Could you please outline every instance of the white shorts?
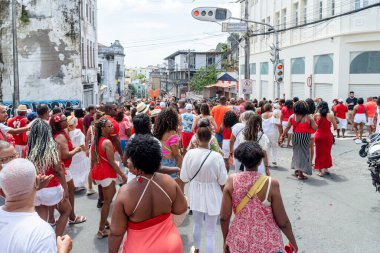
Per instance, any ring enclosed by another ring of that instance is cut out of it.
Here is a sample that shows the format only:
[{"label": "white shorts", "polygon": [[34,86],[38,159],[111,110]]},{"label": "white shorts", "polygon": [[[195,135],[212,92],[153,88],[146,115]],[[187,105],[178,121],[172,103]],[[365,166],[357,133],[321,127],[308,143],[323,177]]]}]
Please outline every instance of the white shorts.
[{"label": "white shorts", "polygon": [[[288,121],[282,121],[282,126],[285,131],[285,129],[288,123]],[[288,132],[288,134],[293,134],[293,127],[291,127]]]},{"label": "white shorts", "polygon": [[38,191],[37,191],[34,203],[35,206],[42,206],[40,205],[47,206],[54,206],[60,202],[62,200],[63,196],[63,189],[61,185],[57,186],[48,188],[44,188]]},{"label": "white shorts", "polygon": [[66,175],[65,176],[66,182],[68,182],[72,180],[73,180],[72,174],[71,173],[69,169],[66,170]]},{"label": "white shorts", "polygon": [[338,122],[337,122],[338,124],[337,129],[347,129],[347,121],[348,123],[347,119],[342,119],[337,117]]},{"label": "white shorts", "polygon": [[105,178],[107,179],[99,180],[95,180],[96,184],[103,186],[101,187],[106,187],[110,186],[113,181],[117,182],[116,181],[116,178]]},{"label": "white shorts", "polygon": [[366,126],[372,126],[374,122],[373,123],[374,118],[368,118],[368,123],[367,121]]},{"label": "white shorts", "polygon": [[356,114],[354,119],[354,123],[360,124],[362,123],[366,124],[367,123],[365,114]]}]

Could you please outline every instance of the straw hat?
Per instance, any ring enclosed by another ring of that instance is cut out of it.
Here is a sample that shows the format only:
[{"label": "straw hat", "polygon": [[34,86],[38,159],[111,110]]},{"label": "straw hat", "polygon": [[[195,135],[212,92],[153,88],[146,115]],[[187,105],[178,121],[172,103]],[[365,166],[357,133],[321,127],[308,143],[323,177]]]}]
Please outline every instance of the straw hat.
[{"label": "straw hat", "polygon": [[149,110],[149,106],[144,103],[145,102],[140,102],[137,106],[137,108],[136,106],[137,111],[136,115],[143,114],[141,113],[145,113]]},{"label": "straw hat", "polygon": [[159,109],[155,109],[151,111],[150,116],[150,117],[154,117],[158,116],[158,114],[163,110]]},{"label": "straw hat", "polygon": [[18,112],[27,112],[28,110],[27,106],[25,105],[19,105],[17,109]]}]

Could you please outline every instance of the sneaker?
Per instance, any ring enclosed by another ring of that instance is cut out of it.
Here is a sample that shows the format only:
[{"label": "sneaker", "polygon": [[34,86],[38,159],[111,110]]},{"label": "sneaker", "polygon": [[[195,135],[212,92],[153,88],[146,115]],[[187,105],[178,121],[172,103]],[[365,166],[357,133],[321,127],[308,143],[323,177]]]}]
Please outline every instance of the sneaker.
[{"label": "sneaker", "polygon": [[88,196],[95,194],[97,192],[93,189],[88,189],[86,193],[87,197]]},{"label": "sneaker", "polygon": [[102,208],[103,205],[103,201],[98,200],[97,204],[97,208]]}]

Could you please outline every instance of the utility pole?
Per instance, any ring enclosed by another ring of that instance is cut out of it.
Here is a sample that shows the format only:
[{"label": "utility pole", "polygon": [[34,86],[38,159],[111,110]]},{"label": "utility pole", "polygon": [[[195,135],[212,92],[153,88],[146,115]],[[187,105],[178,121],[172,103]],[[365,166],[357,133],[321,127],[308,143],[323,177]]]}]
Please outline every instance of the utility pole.
[{"label": "utility pole", "polygon": [[19,85],[19,79],[18,64],[18,60],[17,39],[17,15],[16,4],[16,0],[12,0],[12,21],[13,41],[13,64],[14,80],[14,84],[13,105],[13,113],[15,116],[16,109],[20,102]]},{"label": "utility pole", "polygon": [[[244,52],[245,50],[245,72],[244,70],[245,75],[245,79],[249,80],[250,78],[250,43],[249,28],[246,34]],[[245,19],[248,20],[249,20],[249,0],[245,0]],[[239,90],[238,93],[239,95]]]},{"label": "utility pole", "polygon": [[191,76],[190,67],[190,48],[188,51],[188,92],[190,92],[190,74]]}]

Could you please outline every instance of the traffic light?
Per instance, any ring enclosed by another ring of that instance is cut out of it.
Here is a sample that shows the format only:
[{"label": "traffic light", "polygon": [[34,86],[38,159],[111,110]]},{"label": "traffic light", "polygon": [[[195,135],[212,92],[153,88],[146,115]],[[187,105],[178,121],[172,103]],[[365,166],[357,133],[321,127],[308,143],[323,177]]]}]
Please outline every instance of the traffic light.
[{"label": "traffic light", "polygon": [[270,59],[272,63],[275,63],[276,61],[279,57],[279,50],[273,43],[270,47],[271,51],[270,52],[271,57]]},{"label": "traffic light", "polygon": [[284,67],[282,63],[278,63],[276,66],[275,73],[275,79],[277,83],[281,83],[283,82],[284,74]]},{"label": "traffic light", "polygon": [[231,13],[228,9],[212,7],[199,7],[192,10],[192,14],[193,18],[203,21],[214,21],[214,22],[227,20],[231,17]]}]

